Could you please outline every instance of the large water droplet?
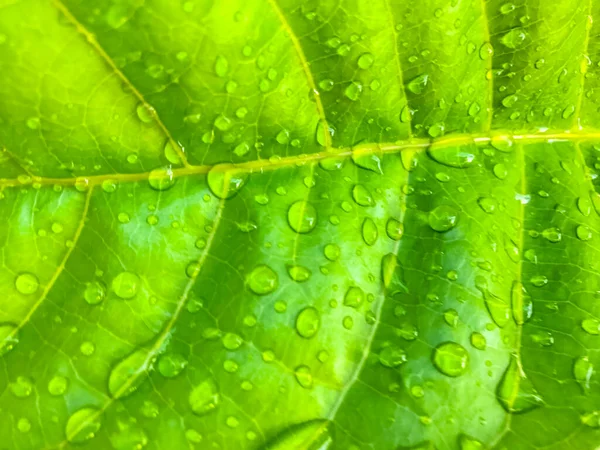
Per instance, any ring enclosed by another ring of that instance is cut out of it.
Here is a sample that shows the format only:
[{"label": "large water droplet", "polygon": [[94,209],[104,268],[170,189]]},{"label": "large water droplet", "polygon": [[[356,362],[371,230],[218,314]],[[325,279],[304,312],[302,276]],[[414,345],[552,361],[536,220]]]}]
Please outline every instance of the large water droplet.
[{"label": "large water droplet", "polygon": [[123,299],[132,299],[136,295],[138,288],[140,284],[140,279],[136,274],[129,272],[122,272],[113,279],[112,284],[112,288],[117,296]]},{"label": "large water droplet", "polygon": [[521,46],[527,38],[527,32],[522,28],[518,27],[511,30],[500,38],[501,43],[505,46],[509,48],[514,49]]},{"label": "large water droplet", "polygon": [[100,281],[94,281],[89,283],[88,282],[84,294],[84,298],[87,303],[91,305],[95,305],[102,302],[106,295],[106,286]]},{"label": "large water droplet", "polygon": [[291,279],[297,282],[304,282],[309,279],[311,275],[311,270],[303,266],[297,265],[288,266],[288,273]]},{"label": "large water droplet", "polygon": [[415,94],[422,94],[425,89],[428,83],[429,78],[429,74],[422,74],[409,81],[407,87],[409,91]]},{"label": "large water droplet", "polygon": [[247,284],[251,291],[258,295],[265,295],[274,291],[278,285],[278,275],[268,266],[263,264],[256,267],[253,270],[247,277]]},{"label": "large water droplet", "polygon": [[512,286],[511,295],[512,311],[514,320],[518,325],[522,325],[532,317],[533,311],[533,303],[531,297],[522,282],[514,281]]},{"label": "large water droplet", "polygon": [[220,199],[228,199],[234,196],[246,183],[249,177],[249,173],[234,169],[234,165],[227,164],[217,164],[207,173],[207,183],[212,193]]},{"label": "large water droplet", "polygon": [[220,395],[218,391],[218,388],[215,382],[212,378],[208,378],[193,388],[193,389],[189,395],[188,400],[191,409],[194,414],[201,416],[206,414],[216,409],[220,402]]},{"label": "large water droplet", "polygon": [[389,218],[386,224],[386,232],[389,238],[396,241],[401,239],[404,232],[404,228],[403,223],[393,218]]},{"label": "large water droplet", "polygon": [[516,355],[511,355],[510,362],[499,383],[496,392],[498,401],[507,412],[512,413],[523,413],[532,410],[542,405],[543,401],[531,382],[526,376]]},{"label": "large water droplet", "polygon": [[15,286],[18,292],[25,295],[29,295],[33,294],[38,291],[39,285],[39,280],[34,274],[25,272],[18,275],[15,280]]},{"label": "large water droplet", "polygon": [[436,347],[433,354],[433,362],[436,368],[443,374],[452,377],[457,377],[463,374],[467,370],[469,362],[469,356],[467,350],[460,344],[453,342],[445,342]]},{"label": "large water droplet", "polygon": [[437,162],[446,166],[456,168],[465,168],[470,166],[475,160],[475,154],[467,147],[456,147],[442,148],[430,147],[427,152],[430,157]]},{"label": "large water droplet", "polygon": [[98,409],[91,407],[85,407],[78,410],[69,417],[66,425],[65,432],[67,440],[72,443],[81,443],[86,441],[92,439],[101,427],[101,417],[100,412]]},{"label": "large water droplet", "polygon": [[317,212],[314,206],[310,203],[306,201],[297,201],[290,206],[288,210],[288,222],[291,228],[298,233],[307,233],[311,231],[315,228],[317,221]]},{"label": "large water droplet", "polygon": [[291,450],[295,449],[312,450],[327,450],[333,445],[333,439],[330,430],[330,421],[320,419],[316,419],[291,426],[280,433],[261,450]]},{"label": "large water droplet", "polygon": [[17,332],[18,330],[18,325],[11,323],[0,323],[0,357],[12,350],[16,344],[18,344],[19,340]]},{"label": "large water droplet", "polygon": [[160,191],[164,191],[171,188],[175,184],[175,180],[173,172],[170,167],[156,169],[151,171],[148,176],[148,180],[149,184],[152,189]]},{"label": "large water droplet", "polygon": [[296,329],[299,335],[303,337],[308,339],[313,337],[318,331],[320,327],[320,315],[317,309],[313,307],[306,307],[299,313],[296,319]]},{"label": "large water droplet", "polygon": [[574,377],[581,387],[584,393],[588,392],[590,388],[591,377],[593,376],[594,372],[594,367],[587,356],[582,356],[577,358],[574,363],[573,370]]},{"label": "large water droplet", "polygon": [[359,287],[351,286],[347,291],[344,298],[344,305],[354,308],[359,308],[364,302],[365,298],[365,294],[363,290]]},{"label": "large water droplet", "polygon": [[393,345],[389,345],[381,350],[379,357],[379,362],[384,366],[390,368],[394,368],[398,367],[407,361],[407,357],[406,352],[402,349],[398,347]]},{"label": "large water droplet", "polygon": [[429,212],[428,220],[430,227],[434,230],[438,232],[445,232],[451,229],[456,226],[458,219],[458,212],[453,208],[447,205],[441,205]]},{"label": "large water droplet", "polygon": [[167,353],[160,357],[157,364],[159,373],[163,376],[167,378],[173,378],[180,374],[186,367],[188,363],[187,359],[182,355],[178,353]]},{"label": "large water droplet", "polygon": [[313,377],[311,371],[309,367],[305,365],[301,365],[294,370],[295,377],[297,381],[304,389],[309,389],[313,387]]},{"label": "large water droplet", "polygon": [[354,201],[358,204],[362,206],[373,206],[375,203],[373,198],[369,190],[365,186],[358,184],[353,187],[352,194]]},{"label": "large water droplet", "polygon": [[370,246],[374,245],[377,240],[378,236],[378,232],[377,227],[375,223],[371,218],[367,217],[363,222],[362,227],[362,236],[365,243]]},{"label": "large water droplet", "polygon": [[108,387],[110,394],[115,398],[122,398],[132,393],[138,388],[145,379],[148,371],[152,363],[153,359],[149,353],[149,348],[139,348],[117,363],[112,369],[109,376]]}]

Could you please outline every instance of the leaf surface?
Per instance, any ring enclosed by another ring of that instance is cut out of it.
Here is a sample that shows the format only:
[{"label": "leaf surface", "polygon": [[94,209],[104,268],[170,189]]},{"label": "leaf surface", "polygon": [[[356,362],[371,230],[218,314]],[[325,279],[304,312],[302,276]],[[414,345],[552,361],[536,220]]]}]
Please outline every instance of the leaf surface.
[{"label": "leaf surface", "polygon": [[1,237],[0,302],[0,435],[5,449],[75,448],[164,448],[282,449],[594,450],[600,441],[600,342],[599,270],[600,196],[598,192],[600,38],[592,19],[600,12],[592,1],[402,0],[340,1],[0,0],[0,187]]}]

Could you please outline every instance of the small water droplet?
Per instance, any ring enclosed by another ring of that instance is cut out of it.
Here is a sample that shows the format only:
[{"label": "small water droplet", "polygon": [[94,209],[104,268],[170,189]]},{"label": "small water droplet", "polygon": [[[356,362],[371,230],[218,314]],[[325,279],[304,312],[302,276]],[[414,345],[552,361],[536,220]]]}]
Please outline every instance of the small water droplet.
[{"label": "small water droplet", "polygon": [[500,38],[500,42],[505,46],[511,49],[515,49],[519,47],[524,43],[528,36],[524,28],[516,27],[518,28],[514,28]]},{"label": "small water droplet", "polygon": [[369,190],[365,186],[358,184],[353,187],[352,194],[354,200],[358,205],[365,206],[374,206],[375,202]]},{"label": "small water droplet", "polygon": [[361,83],[354,81],[353,81],[345,88],[344,93],[345,96],[352,101],[357,101],[362,93],[363,87]]},{"label": "small water droplet", "polygon": [[292,266],[288,266],[288,273],[291,279],[297,282],[304,282],[306,281],[311,277],[311,270],[303,266],[297,265]]},{"label": "small water droplet", "polygon": [[382,349],[379,355],[379,361],[384,367],[393,368],[398,367],[407,361],[407,356],[406,352],[402,349],[398,347],[393,345],[389,345]]},{"label": "small water droplet", "polygon": [[430,147],[427,152],[430,157],[435,161],[446,166],[456,168],[465,168],[471,166],[475,159],[475,154],[469,150],[469,147],[458,147],[440,148]]},{"label": "small water droplet", "polygon": [[484,335],[478,332],[473,332],[470,337],[470,339],[471,345],[475,348],[479,350],[485,350],[487,345],[487,343],[486,339]]},{"label": "small water droplet", "polygon": [[414,94],[419,94],[423,93],[428,83],[429,78],[429,74],[422,74],[410,80],[407,86],[408,90]]},{"label": "small water droplet", "polygon": [[393,218],[389,218],[386,224],[386,233],[390,239],[397,241],[401,239],[404,232],[404,228],[403,223]]},{"label": "small water droplet", "polygon": [[106,295],[106,286],[100,281],[94,281],[87,283],[86,288],[83,295],[86,302],[91,305],[95,305],[101,303],[104,299]]},{"label": "small water droplet", "polygon": [[364,53],[358,58],[357,63],[358,67],[362,69],[367,69],[371,67],[373,65],[374,61],[374,56],[370,53]]},{"label": "small water droplet", "polygon": [[164,191],[171,188],[175,184],[175,180],[172,169],[169,167],[153,169],[149,174],[148,179],[149,184],[152,189],[159,191]]},{"label": "small water droplet", "polygon": [[304,389],[309,389],[313,387],[313,377],[311,371],[309,367],[305,365],[301,365],[294,370],[295,377],[297,381]]},{"label": "small water droplet", "polygon": [[66,391],[68,387],[68,380],[65,376],[55,375],[48,383],[47,389],[51,396],[59,396],[63,395]]},{"label": "small water droplet", "polygon": [[555,243],[561,242],[562,236],[561,230],[555,227],[551,227],[546,229],[542,231],[542,236],[550,242]]},{"label": "small water droplet", "polygon": [[573,373],[576,380],[581,387],[584,393],[587,393],[590,389],[590,385],[591,379],[594,373],[594,367],[587,356],[582,356],[575,359],[573,367]]},{"label": "small water droplet", "polygon": [[518,325],[522,325],[530,319],[533,314],[533,303],[531,297],[522,282],[514,281],[512,286],[511,295],[512,311],[514,320]]},{"label": "small water droplet", "polygon": [[157,364],[159,373],[163,376],[167,378],[173,378],[180,374],[186,367],[188,363],[187,359],[182,355],[178,353],[168,353],[162,355],[159,359]]}]

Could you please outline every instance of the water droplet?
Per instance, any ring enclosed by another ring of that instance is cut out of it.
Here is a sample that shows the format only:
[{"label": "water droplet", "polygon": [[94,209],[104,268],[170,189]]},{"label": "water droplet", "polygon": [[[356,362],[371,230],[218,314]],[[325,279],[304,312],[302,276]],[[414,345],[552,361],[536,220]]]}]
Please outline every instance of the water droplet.
[{"label": "water droplet", "polygon": [[39,285],[39,280],[34,274],[25,272],[18,275],[15,280],[15,286],[18,292],[25,295],[29,295],[33,294],[38,291]]},{"label": "water droplet", "polygon": [[402,238],[404,231],[403,223],[393,218],[389,218],[386,224],[386,233],[390,239],[397,241]]},{"label": "water droplet", "polygon": [[193,413],[200,416],[204,415],[216,409],[220,402],[220,395],[216,383],[212,378],[208,378],[201,383],[194,387],[189,395],[188,400],[190,406]]},{"label": "water droplet", "polygon": [[405,105],[402,109],[400,115],[400,121],[403,123],[409,123],[411,120],[414,112],[412,111],[408,105]]},{"label": "water droplet", "polygon": [[232,165],[226,164],[217,164],[208,172],[207,179],[208,185],[212,193],[220,199],[228,199],[234,196],[246,183],[249,177],[249,173],[238,170],[235,170]]},{"label": "water droplet", "polygon": [[335,261],[338,260],[341,254],[341,250],[339,246],[336,244],[327,244],[324,248],[324,254],[327,259],[331,261]]},{"label": "water droplet", "polygon": [[500,38],[500,42],[505,46],[511,49],[515,49],[521,46],[527,38],[527,32],[522,28],[518,27],[511,30]]},{"label": "water droplet", "polygon": [[349,99],[352,101],[357,101],[360,96],[362,92],[363,86],[359,83],[355,81],[352,81],[346,88],[344,91],[344,95]]},{"label": "water droplet", "polygon": [[579,239],[583,241],[587,241],[591,239],[593,236],[592,230],[586,225],[579,225],[576,229],[576,234]]},{"label": "water droplet", "polygon": [[453,208],[449,206],[445,205],[441,205],[430,211],[428,217],[428,221],[430,226],[434,231],[441,232],[445,232],[451,229],[456,226],[458,219],[458,212]]},{"label": "water droplet", "polygon": [[507,412],[512,413],[523,413],[541,406],[543,403],[542,399],[531,382],[526,376],[521,366],[520,362],[515,355],[511,355],[510,362],[499,383],[496,392],[498,401]]},{"label": "water droplet", "polygon": [[390,368],[394,368],[398,367],[407,361],[407,357],[406,352],[402,349],[394,345],[390,345],[382,349],[379,355],[379,362],[384,366]]},{"label": "water droplet", "polygon": [[165,157],[170,163],[178,165],[182,163],[180,154],[175,148],[173,144],[169,141],[165,144],[164,151],[164,153]]},{"label": "water droplet", "polygon": [[16,380],[9,385],[11,391],[16,397],[21,398],[25,398],[30,396],[33,390],[33,384],[31,380],[27,377],[19,376]]},{"label": "water droplet", "polygon": [[586,413],[581,416],[581,420],[582,424],[592,428],[600,428],[600,411],[595,411],[587,413]]},{"label": "water droplet", "polygon": [[293,230],[298,233],[307,233],[311,231],[315,228],[317,221],[317,212],[314,206],[310,203],[306,201],[297,201],[291,205],[288,210],[288,223]]},{"label": "water droplet", "polygon": [[485,450],[485,447],[482,442],[470,436],[462,434],[458,438],[458,442],[460,450]]},{"label": "water droplet", "polygon": [[446,166],[456,168],[465,168],[471,166],[475,159],[475,154],[470,151],[468,147],[458,147],[440,148],[430,147],[427,152],[430,157],[437,162]]},{"label": "water droplet", "polygon": [[113,279],[112,284],[112,288],[116,295],[121,298],[126,300],[131,299],[136,295],[138,288],[140,284],[140,279],[136,274],[129,272],[122,272]]},{"label": "water droplet", "polygon": [[296,329],[299,335],[305,338],[309,339],[313,337],[318,331],[320,327],[320,315],[317,309],[313,307],[306,307],[299,313],[296,319]]},{"label": "water droplet", "polygon": [[26,433],[30,431],[31,429],[31,422],[26,418],[22,417],[21,419],[20,417],[17,423],[17,429],[22,433]]},{"label": "water droplet", "polygon": [[491,146],[500,151],[505,153],[509,153],[513,151],[513,141],[505,136],[494,136],[491,140]]},{"label": "water droplet", "polygon": [[148,177],[148,182],[152,189],[159,191],[164,191],[171,188],[175,184],[175,180],[172,169],[169,167],[156,169],[151,171]]},{"label": "water droplet", "polygon": [[306,281],[311,277],[311,270],[303,266],[297,265],[292,266],[288,266],[288,273],[291,279],[297,282],[304,282]]},{"label": "water droplet", "polygon": [[344,298],[344,305],[354,308],[359,308],[364,302],[365,298],[365,294],[363,290],[359,287],[351,286],[347,291]]},{"label": "water droplet", "polygon": [[381,161],[378,155],[371,153],[353,153],[352,158],[354,163],[358,166],[376,173],[382,174]]},{"label": "water droplet", "polygon": [[433,354],[433,362],[436,368],[443,374],[452,377],[457,377],[463,374],[467,370],[469,362],[469,356],[467,350],[459,344],[454,342],[445,342],[436,347]]},{"label": "water droplet", "polygon": [[486,42],[481,45],[481,46],[479,50],[479,56],[482,60],[486,60],[489,58],[491,58],[494,52],[493,47],[490,42]]},{"label": "water droplet", "polygon": [[417,95],[423,93],[428,83],[429,78],[429,74],[422,74],[410,80],[407,86],[408,90],[413,93]]},{"label": "water droplet", "polygon": [[545,286],[548,282],[548,280],[546,276],[542,275],[536,275],[531,278],[530,281],[533,285],[537,287],[541,287]]},{"label": "water droplet", "polygon": [[0,323],[0,356],[4,355],[13,349],[16,344],[18,344],[19,340],[17,332],[19,327],[15,324],[11,323],[4,322],[6,323]]},{"label": "water droplet", "polygon": [[431,125],[428,129],[428,133],[431,137],[436,138],[443,135],[445,132],[445,125],[443,122],[439,122]]},{"label": "water droplet", "polygon": [[450,326],[452,327],[456,327],[458,323],[459,317],[458,312],[454,309],[447,309],[443,314],[444,321]]},{"label": "water droplet", "polygon": [[551,227],[544,230],[543,229],[542,235],[544,238],[553,243],[561,242],[562,236],[561,230],[555,227]]},{"label": "water droplet", "polygon": [[63,395],[66,391],[68,387],[68,379],[63,376],[58,375],[53,377],[49,382],[47,388],[50,395],[55,396],[59,396]]},{"label": "water droplet", "polygon": [[519,98],[518,97],[518,96],[513,94],[505,97],[502,100],[502,105],[506,107],[507,108],[513,107],[517,102]]},{"label": "water droplet", "polygon": [[362,226],[362,236],[365,243],[370,246],[374,245],[377,240],[378,236],[378,232],[377,227],[375,223],[371,218],[368,217],[364,219]]},{"label": "water droplet", "polygon": [[587,393],[590,389],[590,384],[591,378],[594,373],[594,367],[587,356],[582,356],[575,359],[573,367],[573,373],[576,380],[581,387],[584,393]]},{"label": "water droplet", "polygon": [[398,261],[397,257],[394,253],[390,253],[383,256],[382,261],[382,277],[384,285],[386,288],[390,286],[393,280],[393,277],[398,267]]},{"label": "water droplet", "polygon": [[471,345],[475,348],[479,350],[485,350],[487,345],[487,343],[486,339],[484,335],[478,332],[473,332],[470,337],[470,339]]},{"label": "water droplet", "polygon": [[86,302],[91,305],[95,305],[101,303],[104,299],[106,295],[106,286],[100,281],[95,281],[87,283],[86,288],[83,295]]},{"label": "water droplet", "polygon": [[504,164],[500,163],[494,165],[492,170],[495,176],[499,179],[503,180],[507,177],[508,173],[508,170]]},{"label": "water droplet", "polygon": [[148,348],[139,348],[128,355],[116,364],[112,369],[109,376],[108,389],[111,396],[115,398],[122,398],[134,392],[142,383],[145,379],[148,371],[153,361]]},{"label": "water droplet", "polygon": [[374,62],[374,58],[372,54],[370,53],[363,53],[358,59],[357,63],[359,68],[363,69],[367,69],[371,67],[372,66]]},{"label": "water droplet", "polygon": [[215,61],[214,69],[217,76],[221,77],[225,77],[227,75],[229,68],[228,62],[226,58],[224,56],[218,55]]},{"label": "water droplet", "polygon": [[375,203],[373,198],[369,190],[365,186],[358,184],[353,187],[352,194],[354,200],[358,205],[365,206],[373,206]]},{"label": "water droplet", "polygon": [[512,311],[514,320],[518,325],[522,325],[530,319],[533,314],[533,303],[531,297],[522,282],[514,281],[512,286],[511,295]]},{"label": "water droplet", "polygon": [[268,266],[263,264],[258,266],[247,276],[247,284],[251,291],[258,295],[265,295],[274,291],[278,285],[278,275]]},{"label": "water droplet", "polygon": [[92,439],[101,427],[101,413],[97,408],[89,407],[85,407],[78,410],[69,417],[66,425],[65,432],[67,440],[72,443],[81,443]]},{"label": "water droplet", "polygon": [[224,348],[231,351],[236,350],[242,345],[244,341],[243,340],[240,336],[234,333],[227,333],[223,336],[222,340]]},{"label": "water droplet", "polygon": [[311,371],[309,367],[305,365],[301,365],[294,370],[295,377],[297,381],[304,389],[309,389],[313,387],[313,377]]},{"label": "water droplet", "polygon": [[587,318],[589,319],[584,319],[581,323],[583,330],[589,334],[594,335],[599,335],[600,333],[600,320],[593,318]]},{"label": "water droplet", "polygon": [[489,214],[493,214],[496,211],[498,204],[497,200],[493,198],[489,197],[480,197],[478,200],[478,204],[483,211]]},{"label": "water droplet", "polygon": [[141,103],[137,106],[136,111],[138,118],[144,123],[149,123],[153,121],[155,114],[155,110],[149,105]]},{"label": "water droplet", "polygon": [[214,125],[217,129],[221,131],[225,131],[229,130],[232,126],[233,124],[230,118],[222,114],[220,114],[220,115],[216,117],[214,121]]},{"label": "water droplet", "polygon": [[516,9],[515,5],[511,3],[504,3],[500,8],[500,12],[505,15],[510,13]]},{"label": "water droplet", "polygon": [[294,425],[284,430],[266,445],[263,450],[289,450],[296,449],[319,450],[325,450],[330,449],[333,443],[332,435],[329,428],[331,424],[330,420],[316,419]]},{"label": "water droplet", "polygon": [[186,367],[188,363],[187,359],[182,355],[178,353],[168,353],[162,355],[159,359],[157,364],[159,373],[163,376],[167,378],[173,378],[180,374]]}]

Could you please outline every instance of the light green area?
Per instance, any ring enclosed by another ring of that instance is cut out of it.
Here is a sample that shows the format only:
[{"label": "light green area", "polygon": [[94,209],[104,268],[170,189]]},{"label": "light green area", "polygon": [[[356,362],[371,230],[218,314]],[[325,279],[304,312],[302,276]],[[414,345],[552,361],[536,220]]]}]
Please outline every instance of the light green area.
[{"label": "light green area", "polygon": [[585,1],[503,0],[222,0],[0,0],[0,433],[0,447],[10,449],[72,449],[457,450],[596,450],[600,441],[600,181],[599,85],[600,34],[592,19],[600,6]]}]

